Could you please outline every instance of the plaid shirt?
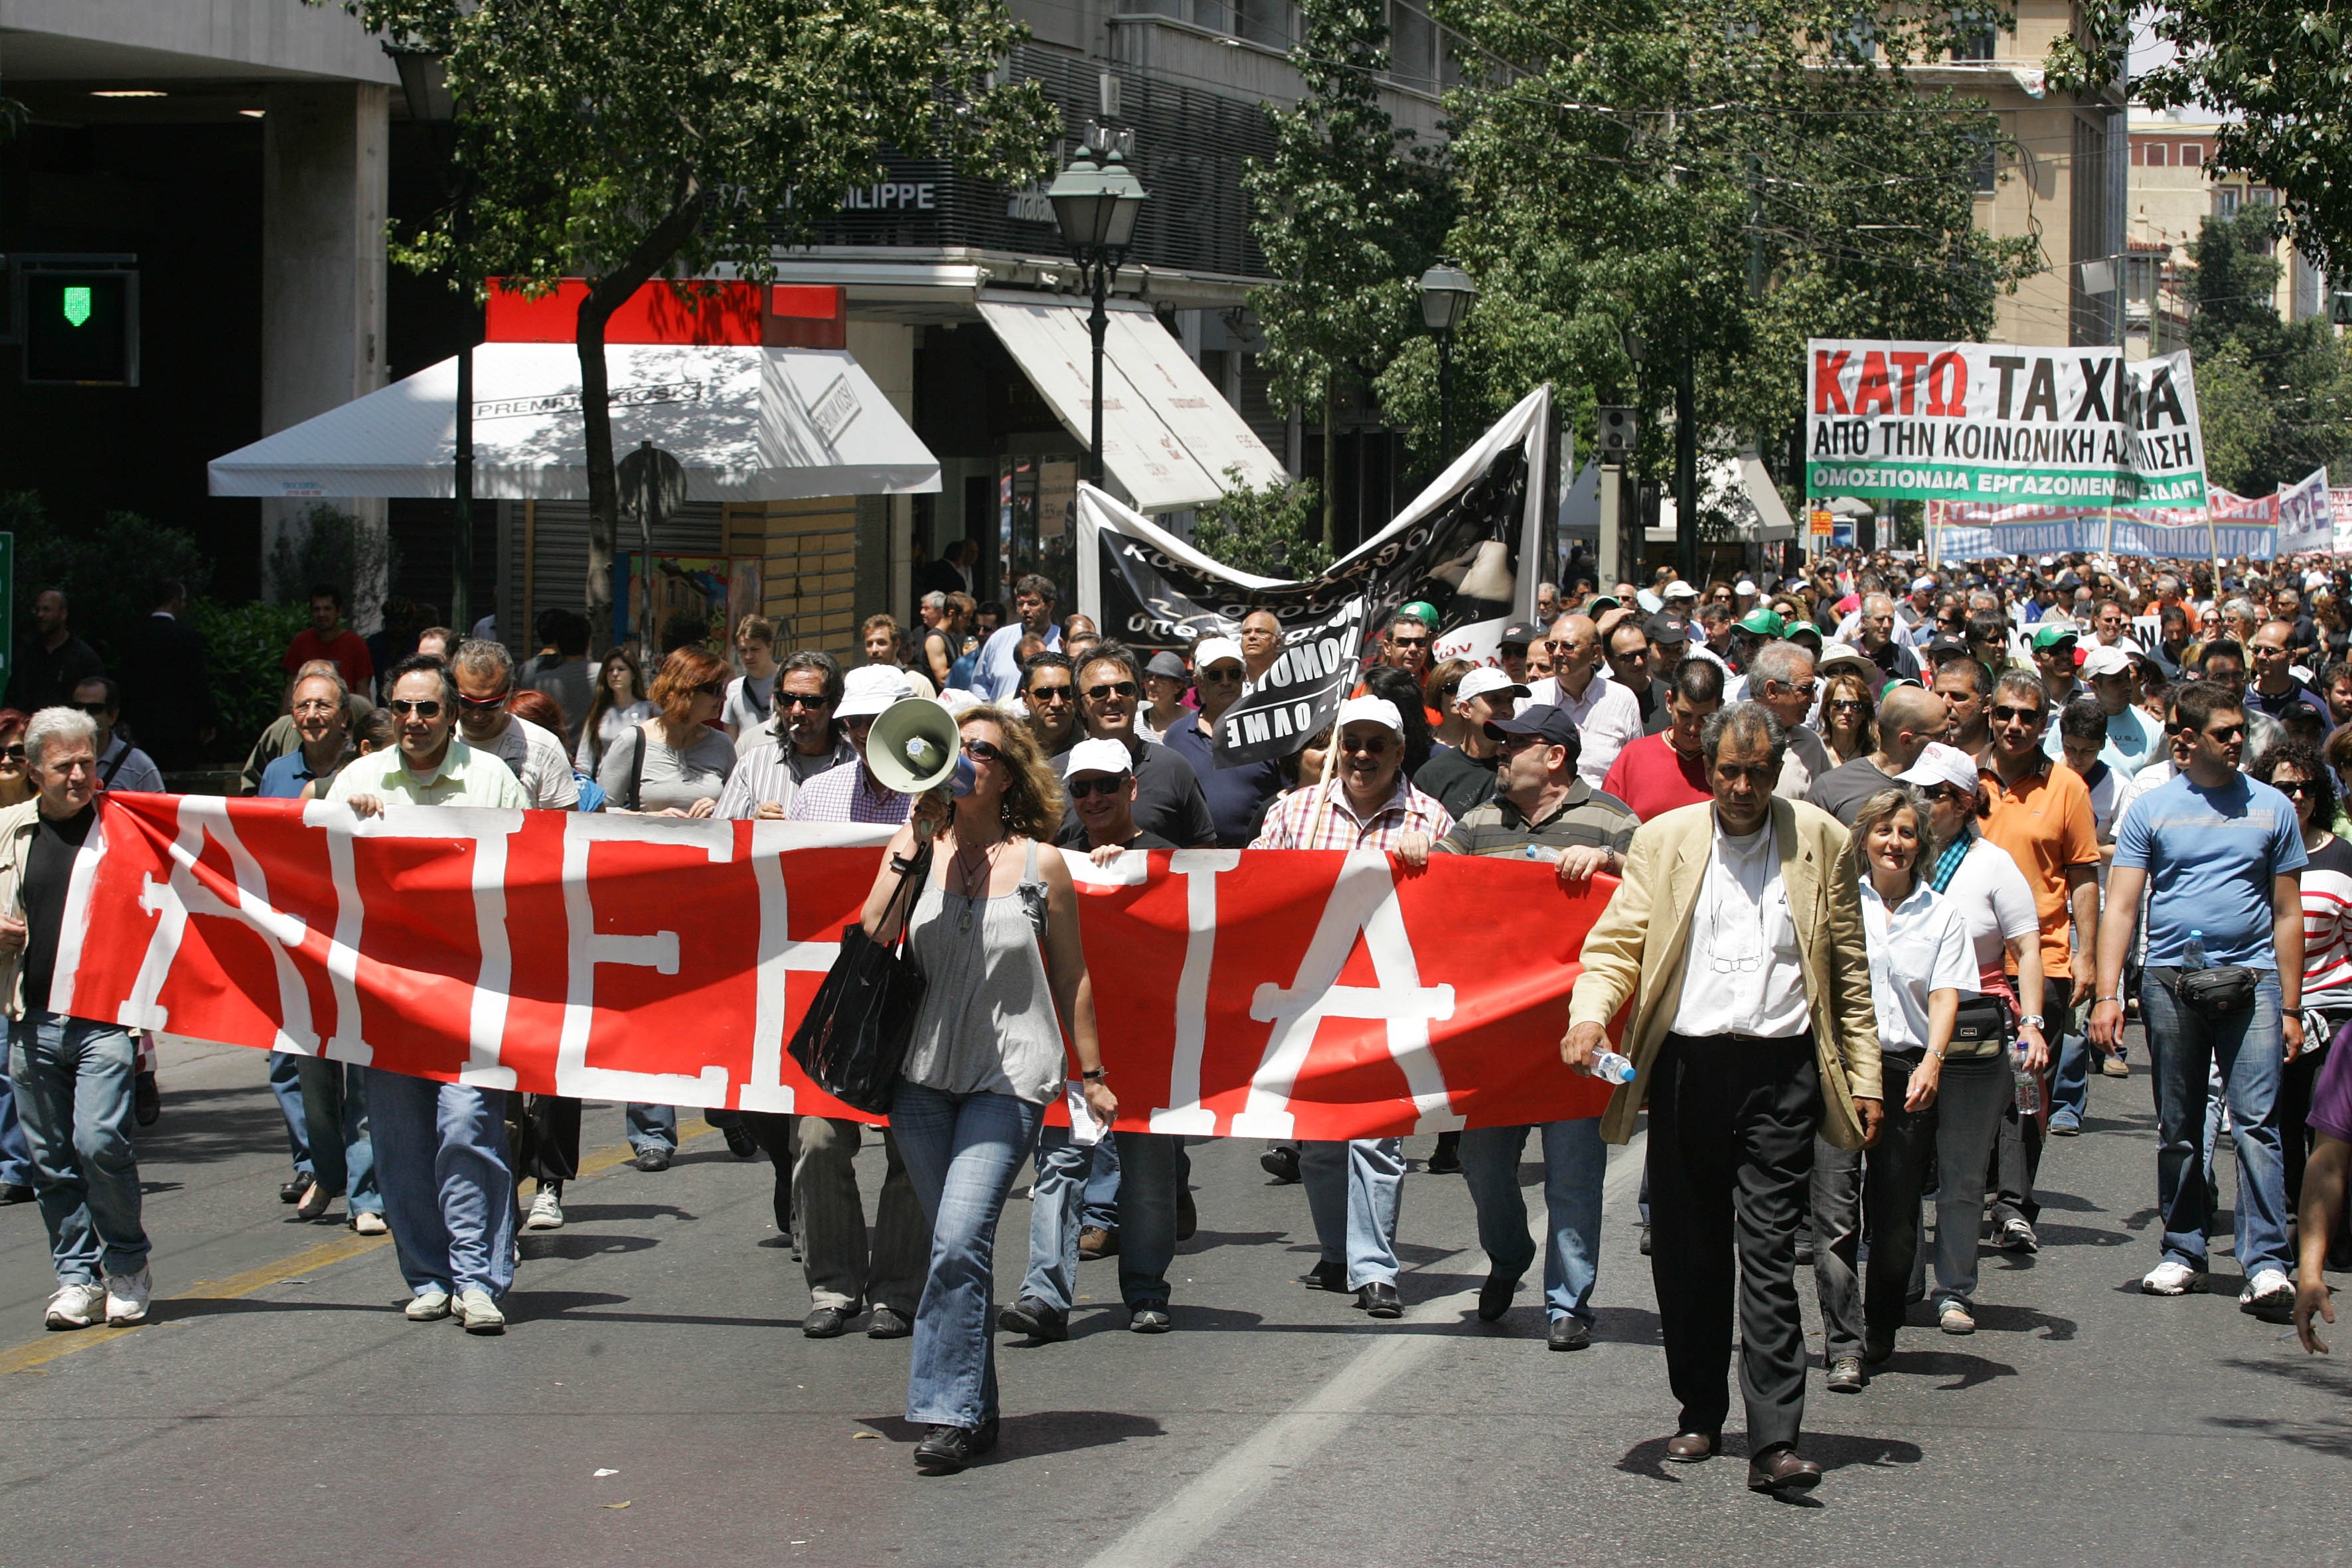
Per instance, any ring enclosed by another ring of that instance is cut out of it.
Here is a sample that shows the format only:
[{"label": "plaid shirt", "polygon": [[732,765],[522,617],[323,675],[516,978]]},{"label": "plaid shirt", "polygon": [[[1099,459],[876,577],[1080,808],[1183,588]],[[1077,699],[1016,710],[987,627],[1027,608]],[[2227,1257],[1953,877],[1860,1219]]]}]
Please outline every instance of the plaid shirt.
[{"label": "plaid shirt", "polygon": [[1357,816],[1343,787],[1333,790],[1324,805],[1319,831],[1312,831],[1321,792],[1316,788],[1297,788],[1275,801],[1268,809],[1259,834],[1248,847],[1341,850],[1362,848],[1391,852],[1403,834],[1419,831],[1433,842],[1453,830],[1453,818],[1438,802],[1416,788],[1401,773],[1389,800],[1368,819]]},{"label": "plaid shirt", "polygon": [[862,762],[854,760],[811,777],[800,788],[787,808],[786,820],[896,825],[908,821],[914,797],[898,793],[872,781]]}]

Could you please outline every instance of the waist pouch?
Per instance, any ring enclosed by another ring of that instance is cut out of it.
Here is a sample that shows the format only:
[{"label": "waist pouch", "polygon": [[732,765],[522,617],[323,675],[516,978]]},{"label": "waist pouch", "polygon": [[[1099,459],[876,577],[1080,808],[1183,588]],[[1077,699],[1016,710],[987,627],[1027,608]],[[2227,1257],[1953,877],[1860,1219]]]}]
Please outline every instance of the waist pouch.
[{"label": "waist pouch", "polygon": [[2005,1043],[2009,1036],[2010,1012],[2005,1001],[1998,995],[1979,994],[1958,1003],[1951,1040],[1951,1048],[1970,1047],[1965,1054],[1980,1053]]},{"label": "waist pouch", "polygon": [[2209,1018],[2224,1018],[2249,1008],[2253,1002],[2260,978],[2258,971],[2239,965],[2179,971],[2175,992],[2184,1005]]}]

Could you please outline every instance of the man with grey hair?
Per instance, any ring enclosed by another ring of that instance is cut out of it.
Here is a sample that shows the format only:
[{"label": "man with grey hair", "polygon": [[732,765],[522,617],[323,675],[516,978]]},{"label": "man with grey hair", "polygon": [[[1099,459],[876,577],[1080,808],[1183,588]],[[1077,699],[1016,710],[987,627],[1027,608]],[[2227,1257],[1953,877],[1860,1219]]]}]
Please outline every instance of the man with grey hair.
[{"label": "man with grey hair", "polygon": [[1796,642],[1784,640],[1765,643],[1751,658],[1747,679],[1749,697],[1761,702],[1782,727],[1787,749],[1774,793],[1786,798],[1803,799],[1811,782],[1830,772],[1836,764],[1807,720],[1818,702],[1819,688],[1814,654]]},{"label": "man with grey hair", "polygon": [[1895,635],[1897,620],[1895,601],[1885,593],[1874,593],[1864,598],[1857,625],[1857,647],[1890,679],[1918,679],[1920,671],[1917,658],[1913,649]]},{"label": "man with grey hair", "polygon": [[52,1012],[50,1005],[69,883],[95,820],[99,784],[96,722],[79,710],[51,707],[35,713],[26,733],[26,764],[38,791],[35,798],[0,812],[0,910],[21,911],[0,916],[0,983],[10,1021],[8,1070],[58,1282],[45,1316],[51,1330],[143,1321],[152,1294],[148,1239],[142,1222],[142,1189],[131,1140],[136,1052],[130,1036],[118,1023]]},{"label": "man with grey hair", "polygon": [[1578,773],[1591,786],[1600,789],[1620,752],[1643,733],[1640,707],[1634,693],[1611,679],[1601,668],[1603,652],[1598,625],[1589,615],[1571,613],[1559,616],[1553,626],[1549,645],[1555,673],[1531,683],[1528,696],[1518,702],[1519,710],[1539,706],[1558,706],[1567,712],[1581,735]]},{"label": "man with grey hair", "polygon": [[859,753],[835,712],[845,693],[845,677],[835,658],[822,650],[802,649],[787,655],[779,664],[772,700],[773,724],[739,743],[737,763],[714,814],[720,818],[782,819],[801,785],[819,774],[859,759]]},{"label": "man with grey hair", "polygon": [[1863,1148],[1874,1139],[1882,1112],[1879,1051],[1859,889],[1839,866],[1848,835],[1826,812],[1770,793],[1783,762],[1785,735],[1768,708],[1751,700],[1719,709],[1700,733],[1713,798],[1645,822],[1634,834],[1618,889],[1585,939],[1561,1058],[1570,1068],[1588,1072],[1619,1009],[1633,1005],[1621,1047],[1636,1073],[1617,1089],[1601,1121],[1604,1139],[1625,1142],[1646,1100],[1654,1279],[1671,1384],[1682,1409],[1664,1458],[1690,1464],[1721,1450],[1736,1295],[1751,1489],[1775,1491],[1817,1485],[1822,1468],[1798,1455],[1808,1358],[1794,1275],[1799,1208],[1818,1134],[1840,1148]]},{"label": "man with grey hair", "polygon": [[471,638],[459,645],[451,670],[458,693],[458,727],[466,742],[476,750],[503,761],[520,782],[531,805],[540,809],[577,810],[579,801],[578,785],[562,737],[505,710],[514,686],[511,656],[502,643]]}]

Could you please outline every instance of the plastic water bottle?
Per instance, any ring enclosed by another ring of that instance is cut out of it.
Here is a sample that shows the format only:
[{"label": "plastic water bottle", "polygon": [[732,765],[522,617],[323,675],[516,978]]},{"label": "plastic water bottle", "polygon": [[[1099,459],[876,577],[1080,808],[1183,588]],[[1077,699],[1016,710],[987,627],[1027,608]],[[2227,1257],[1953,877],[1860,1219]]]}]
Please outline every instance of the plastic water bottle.
[{"label": "plastic water bottle", "polygon": [[1630,1058],[1615,1051],[1603,1050],[1595,1054],[1591,1066],[1591,1076],[1615,1084],[1622,1085],[1633,1081],[1636,1075],[1636,1069]]},{"label": "plastic water bottle", "polygon": [[2185,970],[2202,970],[2210,966],[2201,935],[2201,930],[2192,930],[2179,966]]},{"label": "plastic water bottle", "polygon": [[2028,1047],[2021,1041],[2012,1050],[2012,1075],[2016,1107],[2021,1119],[2039,1114],[2041,1096],[2038,1075],[2028,1069],[2025,1064]]}]

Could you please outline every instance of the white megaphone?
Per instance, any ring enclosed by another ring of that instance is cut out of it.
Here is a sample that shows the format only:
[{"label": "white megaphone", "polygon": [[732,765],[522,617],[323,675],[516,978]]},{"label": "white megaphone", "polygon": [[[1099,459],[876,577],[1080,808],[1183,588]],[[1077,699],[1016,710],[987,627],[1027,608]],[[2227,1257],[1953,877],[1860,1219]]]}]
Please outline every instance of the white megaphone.
[{"label": "white megaphone", "polygon": [[958,799],[971,792],[974,779],[973,765],[961,751],[961,730],[954,716],[935,700],[913,696],[892,704],[874,719],[866,742],[866,766],[879,783],[895,792],[920,795],[944,785]]}]

